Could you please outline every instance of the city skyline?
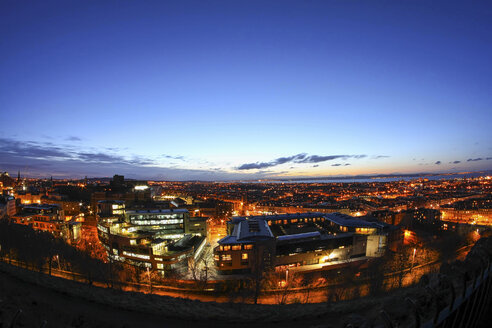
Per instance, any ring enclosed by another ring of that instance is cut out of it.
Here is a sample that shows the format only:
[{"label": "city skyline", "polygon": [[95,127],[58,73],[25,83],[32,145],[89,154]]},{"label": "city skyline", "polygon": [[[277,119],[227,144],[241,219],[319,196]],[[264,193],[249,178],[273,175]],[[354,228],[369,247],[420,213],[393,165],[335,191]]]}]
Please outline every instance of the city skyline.
[{"label": "city skyline", "polygon": [[491,114],[492,56],[492,8],[491,4],[415,3],[411,6],[390,2],[343,4],[339,2],[249,2],[175,3],[147,2],[143,4],[43,2],[26,5],[8,1],[0,4],[1,48],[9,50],[0,53],[0,105],[4,122],[0,134],[0,171],[23,172],[28,176],[81,177],[86,176],[110,176],[117,172],[131,178],[169,180],[227,180],[287,177],[341,176],[402,173],[479,171],[492,169],[492,132],[488,126]]}]

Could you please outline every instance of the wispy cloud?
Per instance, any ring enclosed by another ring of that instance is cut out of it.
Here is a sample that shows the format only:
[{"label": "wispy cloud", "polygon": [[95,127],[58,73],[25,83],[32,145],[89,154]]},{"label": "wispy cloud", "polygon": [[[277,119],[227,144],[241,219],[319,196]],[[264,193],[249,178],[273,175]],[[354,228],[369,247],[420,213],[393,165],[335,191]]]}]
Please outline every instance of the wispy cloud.
[{"label": "wispy cloud", "polygon": [[70,136],[64,139],[67,141],[81,141],[82,139],[80,137],[74,136]]},{"label": "wispy cloud", "polygon": [[53,146],[52,143],[40,143],[32,141],[24,142],[6,138],[0,138],[0,157],[4,158],[14,156],[20,157],[35,158],[63,158],[67,159],[73,157],[67,151],[66,149],[60,146]]},{"label": "wispy cloud", "polygon": [[184,160],[184,156],[174,156],[165,154],[161,155],[165,158],[169,159]]},{"label": "wispy cloud", "polygon": [[449,162],[449,164],[458,164],[462,162],[458,160],[456,160],[452,162]]},{"label": "wispy cloud", "polygon": [[247,173],[231,173],[221,169],[209,169],[170,167],[164,167],[154,159],[138,155],[126,156],[110,151],[119,149],[103,147],[102,150],[86,149],[82,150],[78,147],[63,145],[56,145],[50,142],[22,141],[10,138],[0,138],[0,171],[5,170],[15,172],[19,170],[30,176],[37,177],[50,176],[63,177],[110,176],[116,173],[122,174],[132,178],[148,178],[166,180],[229,180],[240,179],[263,178],[269,175],[267,171],[253,174]]},{"label": "wispy cloud", "polygon": [[466,161],[468,162],[472,162],[479,161],[483,160],[483,158],[470,158]]},{"label": "wispy cloud", "polygon": [[248,163],[240,165],[236,170],[244,170],[261,169],[281,165],[287,163],[297,163],[301,164],[308,163],[317,163],[335,160],[338,159],[346,159],[350,158],[359,159],[367,157],[368,156],[364,154],[358,155],[328,155],[324,156],[318,155],[309,155],[305,153],[302,153],[291,156],[285,157],[280,157],[269,162],[262,162]]},{"label": "wispy cloud", "polygon": [[441,165],[441,161],[437,161],[436,160],[435,165]]}]

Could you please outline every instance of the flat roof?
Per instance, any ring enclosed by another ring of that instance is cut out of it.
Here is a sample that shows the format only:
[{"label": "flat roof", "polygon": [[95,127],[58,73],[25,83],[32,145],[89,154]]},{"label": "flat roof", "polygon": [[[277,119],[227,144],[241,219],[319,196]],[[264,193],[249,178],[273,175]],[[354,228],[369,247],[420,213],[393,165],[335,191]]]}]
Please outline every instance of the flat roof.
[{"label": "flat roof", "polygon": [[277,239],[279,241],[284,241],[301,239],[310,238],[319,238],[321,235],[322,234],[318,231],[314,231],[316,232],[311,232],[294,234],[288,235],[278,236]]},{"label": "flat roof", "polygon": [[378,222],[371,222],[361,219],[347,215],[339,213],[331,213],[325,215],[325,218],[341,226],[352,227],[357,227],[378,228],[382,228],[384,225]]},{"label": "flat roof", "polygon": [[56,204],[31,204],[27,205],[23,205],[23,208],[28,209],[38,209],[47,210],[56,208],[60,209],[60,205]]}]

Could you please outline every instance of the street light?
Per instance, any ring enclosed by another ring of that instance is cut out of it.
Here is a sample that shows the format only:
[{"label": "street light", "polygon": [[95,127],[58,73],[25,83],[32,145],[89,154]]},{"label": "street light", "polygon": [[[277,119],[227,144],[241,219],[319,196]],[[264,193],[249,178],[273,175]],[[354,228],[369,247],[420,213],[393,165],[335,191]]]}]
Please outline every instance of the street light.
[{"label": "street light", "polygon": [[411,268],[410,271],[412,271],[414,264],[415,257],[416,253],[416,248],[414,248],[412,258]]},{"label": "street light", "polygon": [[147,269],[147,271],[149,282],[149,288],[151,295],[152,293],[152,285],[150,271],[149,267],[145,268]]}]

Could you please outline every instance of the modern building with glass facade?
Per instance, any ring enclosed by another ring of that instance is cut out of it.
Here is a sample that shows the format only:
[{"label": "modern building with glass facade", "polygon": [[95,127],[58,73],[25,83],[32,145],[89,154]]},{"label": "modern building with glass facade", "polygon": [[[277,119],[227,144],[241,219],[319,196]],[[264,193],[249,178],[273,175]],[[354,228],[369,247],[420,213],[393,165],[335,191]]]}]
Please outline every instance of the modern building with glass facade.
[{"label": "modern building with glass facade", "polygon": [[[191,257],[198,257],[206,243],[206,232],[195,233],[193,229],[190,229],[192,220],[196,222],[199,218],[190,219],[189,212],[184,209],[159,209],[137,210],[126,210],[123,201],[100,201],[98,205],[98,236],[111,259],[146,268],[162,271],[173,267]],[[201,218],[201,221],[206,221],[206,218]]]}]

